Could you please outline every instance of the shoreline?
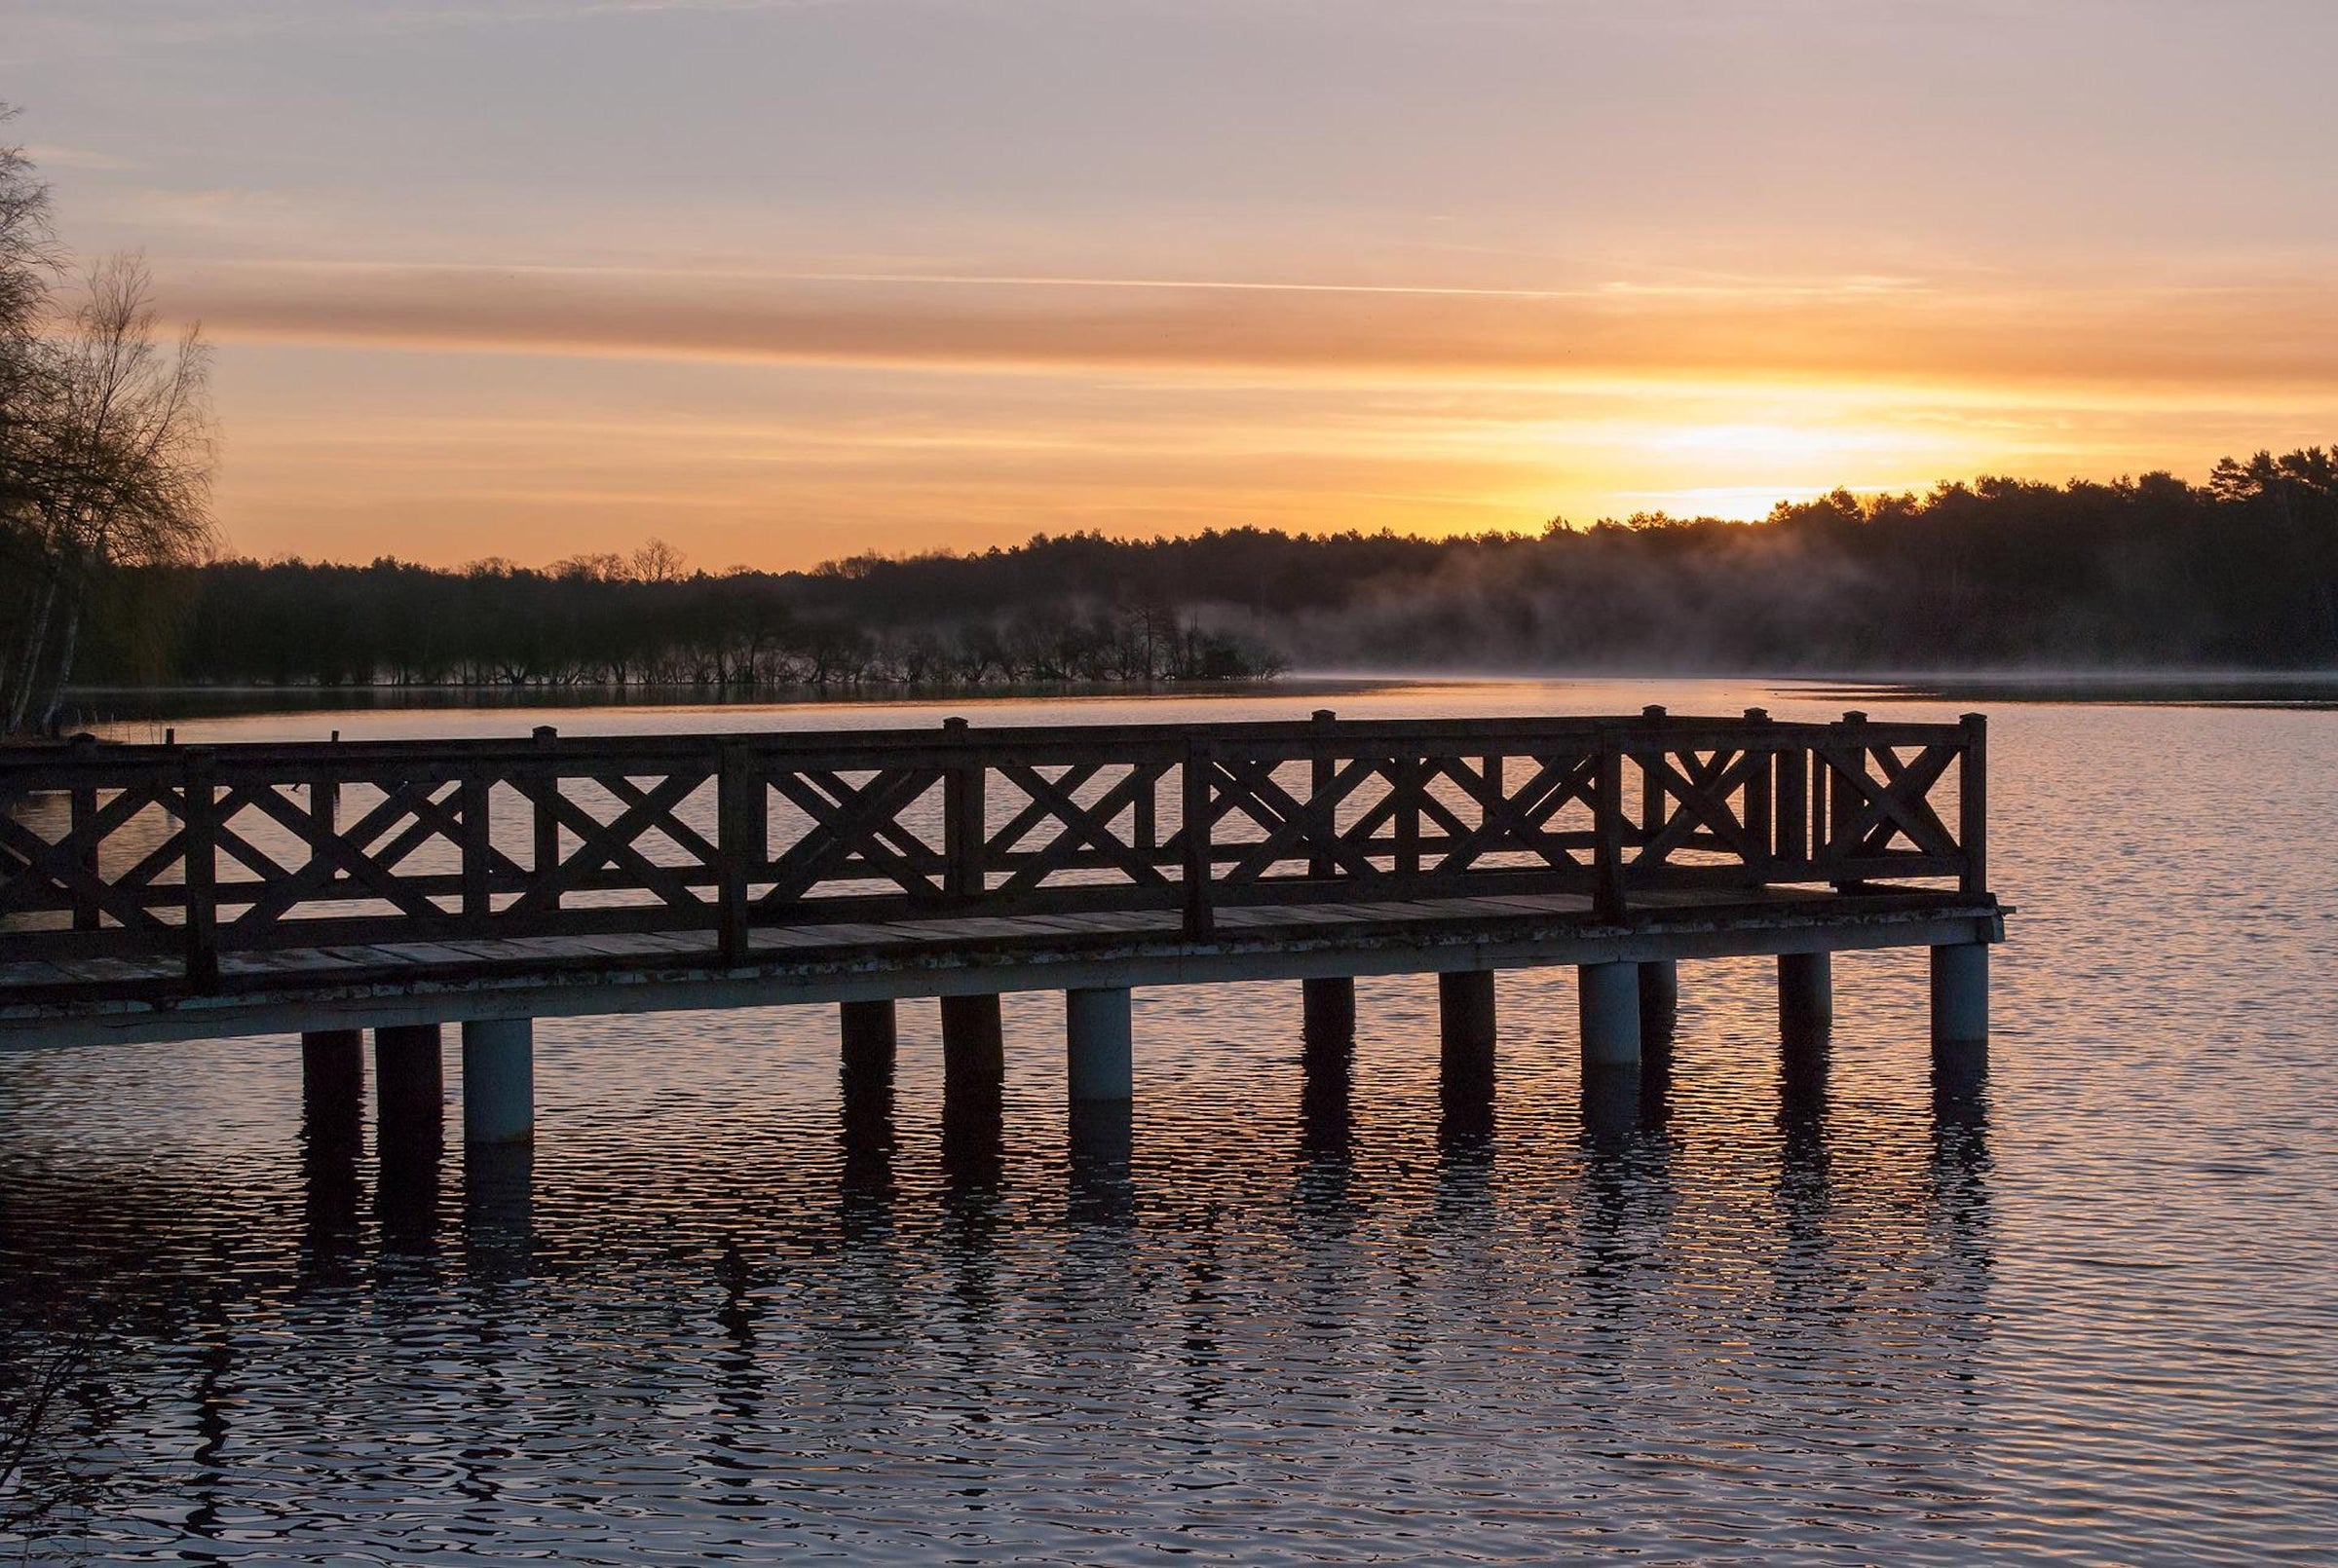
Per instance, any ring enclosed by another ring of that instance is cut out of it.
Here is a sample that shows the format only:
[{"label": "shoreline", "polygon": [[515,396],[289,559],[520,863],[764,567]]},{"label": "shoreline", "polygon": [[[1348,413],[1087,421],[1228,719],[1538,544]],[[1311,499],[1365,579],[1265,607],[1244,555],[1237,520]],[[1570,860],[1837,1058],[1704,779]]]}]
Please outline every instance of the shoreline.
[{"label": "shoreline", "polygon": [[67,729],[283,713],[712,709],[785,707],[869,708],[1095,699],[1166,701],[1238,698],[1327,699],[1403,690],[1490,686],[1737,681],[1774,686],[1813,700],[1876,703],[1966,701],[2009,705],[2067,703],[2319,710],[2338,709],[2338,671],[2171,670],[2000,671],[1964,672],[1583,670],[1527,671],[1307,671],[1272,677],[1167,683],[1059,683],[975,686],[736,687],[660,686],[531,687],[486,686],[184,686],[75,688],[69,694]]}]

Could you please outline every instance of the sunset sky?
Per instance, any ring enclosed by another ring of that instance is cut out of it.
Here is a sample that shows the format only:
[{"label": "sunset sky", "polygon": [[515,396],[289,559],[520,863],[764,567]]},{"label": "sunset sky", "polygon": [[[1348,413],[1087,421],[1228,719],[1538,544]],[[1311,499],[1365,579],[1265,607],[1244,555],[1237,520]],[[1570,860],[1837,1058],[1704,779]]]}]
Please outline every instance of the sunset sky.
[{"label": "sunset sky", "polygon": [[167,300],[218,344],[219,517],[234,548],[258,555],[533,562],[666,536],[700,565],[800,566],[846,552],[981,546],[1076,527],[1138,535],[1235,524],[1457,532],[1652,509],[1758,516],[1778,498],[2002,471],[2054,479],[2168,468],[2197,477],[2222,453],[2338,440],[2337,6],[2325,0],[0,0],[0,96],[56,189],[61,234],[82,252],[143,245]]}]

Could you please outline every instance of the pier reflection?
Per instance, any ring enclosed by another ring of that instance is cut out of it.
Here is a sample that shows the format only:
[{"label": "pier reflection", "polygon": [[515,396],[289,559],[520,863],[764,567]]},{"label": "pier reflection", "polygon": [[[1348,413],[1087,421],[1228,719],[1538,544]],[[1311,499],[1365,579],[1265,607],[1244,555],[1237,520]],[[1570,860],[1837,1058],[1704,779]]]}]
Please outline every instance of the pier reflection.
[{"label": "pier reflection", "polygon": [[340,1283],[348,1277],[360,1242],[362,1191],[360,1165],[364,1143],[360,1087],[348,1085],[345,1093],[307,1095],[300,1135],[303,1206],[302,1270],[304,1278],[322,1284]]},{"label": "pier reflection", "polygon": [[1831,1198],[1831,1158],[1829,1143],[1829,1080],[1831,1073],[1831,1042],[1826,1031],[1805,1031],[1788,1037],[1781,1046],[1777,1077],[1779,1152],[1775,1195],[1791,1262],[1781,1281],[1782,1289],[1791,1292],[1826,1288],[1825,1278],[1837,1263],[1827,1233]]},{"label": "pier reflection", "polygon": [[1950,1243],[1962,1260],[1984,1273],[1992,1260],[1990,1177],[1994,1167],[1989,1145],[1990,1102],[1986,1052],[1949,1052],[1936,1057],[1932,1082],[1932,1120],[1931,1199]]},{"label": "pier reflection", "polygon": [[1492,1053],[1464,1055],[1457,1063],[1450,1054],[1440,1065],[1435,1201],[1442,1223],[1455,1226],[1480,1225],[1490,1216],[1495,1150],[1497,1072]]},{"label": "pier reflection", "polygon": [[889,1221],[896,1191],[894,1161],[897,1148],[895,1086],[892,1060],[869,1061],[846,1057],[840,1079],[839,1143],[840,1221],[848,1245],[881,1231]]},{"label": "pier reflection", "polygon": [[1580,1105],[1586,1152],[1597,1159],[1626,1154],[1642,1128],[1642,1106],[1646,1081],[1644,1070],[1628,1067],[1587,1064],[1582,1069],[1580,1083]]},{"label": "pier reflection", "polygon": [[[1582,1274],[1589,1288],[1588,1315],[1618,1333],[1646,1310],[1655,1282],[1637,1278],[1652,1252],[1673,1203],[1671,1162],[1664,1128],[1670,1114],[1671,1052],[1649,1053],[1645,1041],[1640,1067],[1584,1064],[1580,1077],[1582,1203],[1577,1216]],[[1603,1359],[1623,1353],[1623,1339],[1598,1339],[1590,1352]]]},{"label": "pier reflection", "polygon": [[998,1236],[1007,1217],[1001,1192],[1004,1164],[1003,1098],[999,1078],[985,1072],[951,1075],[945,1085],[941,1135],[942,1226],[939,1234],[952,1295],[964,1324],[987,1324],[995,1318],[999,1300]]},{"label": "pier reflection", "polygon": [[1437,1138],[1440,1159],[1449,1165],[1483,1166],[1490,1161],[1495,1125],[1496,1069],[1490,1055],[1480,1057],[1448,1058],[1441,1065],[1438,1088],[1439,1115]]},{"label": "pier reflection", "polygon": [[[1615,1421],[1646,1419],[1654,1442],[1840,1490],[1868,1484],[1849,1448],[1875,1435],[1911,1495],[1945,1496],[1971,1481],[1984,1425],[1992,1239],[1989,1081],[1944,1063],[1926,1107],[1908,1093],[1916,1058],[1767,1053],[1644,1046],[1638,1072],[1545,1073],[1526,1049],[1491,1074],[1386,1070],[1398,1053],[1301,1065],[1294,1047],[1248,1062],[1243,1077],[1146,1101],[1143,1147],[1131,1108],[958,1084],[936,1147],[912,1091],[810,1065],[754,1116],[673,1114],[645,1136],[622,1113],[564,1112],[540,1148],[459,1149],[434,1125],[372,1150],[343,1098],[281,1121],[261,1157],[218,1143],[174,1166],[174,1187],[133,1203],[139,1163],[0,1145],[0,1259],[24,1282],[94,1264],[122,1297],[216,1275],[268,1327],[229,1334],[235,1360],[206,1366],[200,1320],[139,1340],[116,1437],[126,1448],[211,1455],[204,1486],[173,1471],[174,1496],[232,1540],[262,1451],[336,1506],[359,1510],[387,1560],[411,1560],[427,1542],[395,1509],[425,1464],[460,1496],[514,1512],[563,1485],[587,1498],[601,1478],[560,1444],[601,1455],[654,1442],[661,1508],[697,1508],[769,1540],[785,1465],[878,1452],[957,1475],[954,1524],[1010,1469],[992,1445],[1055,1443],[1035,1465],[1066,1466],[1123,1427],[1159,1445],[1189,1436],[1205,1484],[1234,1469],[1209,1448],[1262,1408],[1305,1411],[1275,1430],[1293,1466],[1339,1463],[1353,1441],[1410,1442],[1408,1402],[1539,1423],[1540,1487],[1606,1485]],[[346,1454],[314,1435],[318,1398],[353,1412]],[[292,1255],[334,1289],[287,1292]],[[358,1268],[375,1213],[386,1267]],[[435,1250],[462,1269],[397,1261]],[[838,1481],[841,1511],[866,1473]]]},{"label": "pier reflection", "polygon": [[1294,1176],[1296,1205],[1309,1224],[1321,1227],[1326,1238],[1344,1238],[1352,1232],[1357,1216],[1354,1163],[1357,1146],[1352,1054],[1344,1047],[1337,1051],[1311,1052],[1302,1060]]},{"label": "pier reflection", "polygon": [[941,1160],[945,1190],[956,1200],[971,1201],[994,1195],[1002,1182],[1004,1154],[1003,1099],[1000,1082],[994,1078],[976,1078],[951,1080],[945,1089],[941,1136]]},{"label": "pier reflection", "polygon": [[466,1268],[471,1278],[487,1282],[511,1282],[529,1277],[535,1251],[534,1181],[535,1150],[524,1144],[472,1146],[465,1150],[464,1236]]},{"label": "pier reflection", "polygon": [[378,1158],[375,1210],[383,1251],[395,1254],[427,1255],[435,1251],[438,1242],[444,1140],[443,1122],[434,1116],[389,1119],[377,1127]]},{"label": "pier reflection", "polygon": [[1132,1171],[1134,1124],[1132,1101],[1073,1102],[1069,1110],[1069,1217],[1074,1224],[1122,1227],[1134,1222],[1135,1187]]},{"label": "pier reflection", "polygon": [[1356,1146],[1352,1060],[1343,1054],[1308,1062],[1301,1079],[1299,1127],[1300,1148],[1303,1163],[1310,1168],[1338,1166],[1343,1171]]}]

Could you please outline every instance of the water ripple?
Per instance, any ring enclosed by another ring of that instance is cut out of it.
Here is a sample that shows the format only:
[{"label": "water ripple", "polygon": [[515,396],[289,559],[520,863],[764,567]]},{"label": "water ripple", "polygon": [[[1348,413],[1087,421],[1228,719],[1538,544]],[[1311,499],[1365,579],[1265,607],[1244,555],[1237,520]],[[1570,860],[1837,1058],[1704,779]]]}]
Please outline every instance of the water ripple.
[{"label": "water ripple", "polygon": [[[817,1009],[546,1022],[538,1033],[540,1146],[531,1157],[304,1145],[296,1050],[284,1038],[0,1059],[0,1324],[18,1382],[58,1344],[80,1346],[60,1431],[6,1502],[54,1505],[19,1535],[31,1554],[104,1560],[710,1562],[771,1559],[1150,1561],[1171,1553],[1275,1563],[1548,1558],[2322,1561],[2338,1553],[2338,989],[2327,862],[2290,847],[2338,839],[2338,720],[2323,714],[2037,707],[1998,717],[1998,877],[2023,913],[1999,959],[1997,1062],[1986,1082],[1935,1081],[1925,1043],[1920,957],[1841,954],[1839,1030],[1826,1061],[1781,1057],[1764,963],[1690,965],[1672,1068],[1621,1101],[1575,1069],[1567,974],[1505,977],[1499,1083],[1490,1101],[1439,1086],[1429,981],[1364,981],[1352,1085],[1303,1083],[1296,987],[1200,988],[1139,994],[1140,1098],[1128,1132],[1067,1125],[1056,1000],[1007,998],[1008,1085],[997,1142],[946,1138],[933,1010],[906,1005],[891,1115],[840,1109],[831,1017]],[[1463,690],[1386,701],[1503,710],[1541,700]],[[1658,692],[1678,709],[1765,700],[1757,692]],[[2244,801],[2249,832],[2213,832]]]}]

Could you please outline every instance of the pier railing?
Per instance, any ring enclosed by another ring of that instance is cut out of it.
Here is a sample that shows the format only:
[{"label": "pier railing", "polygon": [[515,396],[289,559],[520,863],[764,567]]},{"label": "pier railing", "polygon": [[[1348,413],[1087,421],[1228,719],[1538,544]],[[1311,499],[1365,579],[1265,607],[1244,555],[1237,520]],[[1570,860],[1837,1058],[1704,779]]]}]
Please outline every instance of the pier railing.
[{"label": "pier railing", "polygon": [[940,730],[600,737],[188,746],[86,746],[0,760],[0,963],[176,954],[192,990],[218,988],[223,954],[346,946],[673,933],[730,965],[748,962],[756,930],[926,918],[1175,911],[1188,936],[1206,940],[1225,912],[1252,906],[1562,893],[1584,897],[1587,918],[1621,923],[1673,891],[1796,884],[1940,883],[1985,893],[1985,729],[1979,715],[1953,725],[1682,717],[1652,710],[1633,718],[1380,721],[978,729],[954,719]]}]

